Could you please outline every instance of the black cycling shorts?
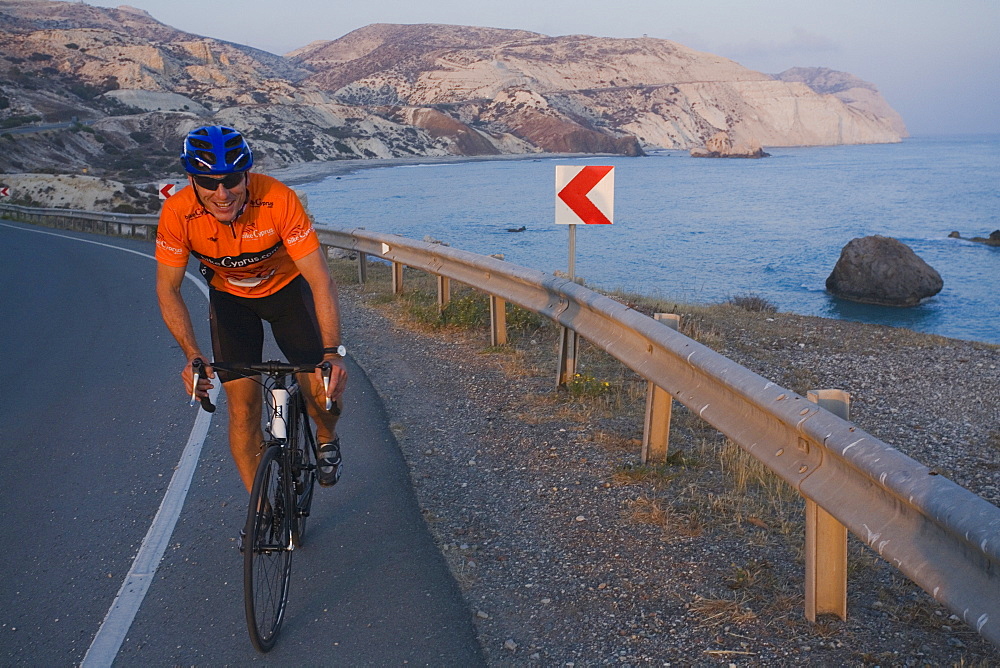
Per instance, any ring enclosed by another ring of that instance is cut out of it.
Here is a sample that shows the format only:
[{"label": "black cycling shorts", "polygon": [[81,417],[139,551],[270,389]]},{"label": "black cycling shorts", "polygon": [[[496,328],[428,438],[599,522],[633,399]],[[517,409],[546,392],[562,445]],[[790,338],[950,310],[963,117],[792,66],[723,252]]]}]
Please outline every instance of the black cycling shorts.
[{"label": "black cycling shorts", "polygon": [[[323,348],[312,293],[306,280],[301,275],[276,293],[264,297],[252,298],[233,295],[216,289],[210,289],[210,320],[214,359],[220,362],[239,365],[262,362],[264,335],[263,321],[270,323],[272,336],[289,364],[319,364],[323,358]],[[219,370],[218,377],[224,383],[239,377]]]}]

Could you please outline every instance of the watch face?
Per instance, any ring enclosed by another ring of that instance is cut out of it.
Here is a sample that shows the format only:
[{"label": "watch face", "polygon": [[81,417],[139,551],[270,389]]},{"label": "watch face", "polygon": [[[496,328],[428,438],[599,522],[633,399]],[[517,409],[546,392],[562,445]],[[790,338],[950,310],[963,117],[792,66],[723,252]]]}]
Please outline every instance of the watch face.
[{"label": "watch face", "polygon": [[345,346],[341,345],[337,347],[337,354],[341,356],[342,357],[346,356],[347,351],[346,350]]}]

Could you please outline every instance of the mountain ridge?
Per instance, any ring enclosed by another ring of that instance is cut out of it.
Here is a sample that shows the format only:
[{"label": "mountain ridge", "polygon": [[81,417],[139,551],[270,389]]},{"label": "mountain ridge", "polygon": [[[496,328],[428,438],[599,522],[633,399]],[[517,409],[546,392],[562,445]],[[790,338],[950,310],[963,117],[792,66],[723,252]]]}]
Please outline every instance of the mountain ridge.
[{"label": "mountain ridge", "polygon": [[[905,136],[905,124],[869,83],[833,70],[795,68],[774,76],[750,70],[728,59],[655,38],[620,39],[577,35],[554,37],[523,30],[437,24],[371,24],[336,39],[315,42],[280,56],[239,44],[188,33],[159,22],[147,12],[126,6],[111,9],[54,0],[0,0],[0,172],[52,171],[124,174],[135,180],[177,171],[176,148],[185,131],[204,123],[227,123],[243,129],[254,144],[262,170],[317,160],[554,152],[613,153],[638,156],[651,149],[692,149],[722,130],[738,143],[770,146],[894,142]],[[32,123],[72,123],[62,130],[32,132]]]}]

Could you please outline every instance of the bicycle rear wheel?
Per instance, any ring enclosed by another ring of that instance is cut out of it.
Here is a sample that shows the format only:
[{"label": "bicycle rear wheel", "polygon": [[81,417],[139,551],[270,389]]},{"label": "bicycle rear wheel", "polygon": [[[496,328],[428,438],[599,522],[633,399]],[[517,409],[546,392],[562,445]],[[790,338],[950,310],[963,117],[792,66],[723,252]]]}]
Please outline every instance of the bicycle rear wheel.
[{"label": "bicycle rear wheel", "polygon": [[295,499],[296,517],[292,527],[292,537],[296,547],[301,547],[306,531],[306,522],[310,511],[316,479],[316,444],[301,392],[295,394],[295,409],[291,422],[293,426],[289,445],[292,449],[293,470],[292,472],[295,483]]},{"label": "bicycle rear wheel", "polygon": [[259,652],[267,652],[273,647],[284,616],[288,595],[292,553],[289,547],[290,527],[289,504],[282,459],[282,448],[277,446],[265,447],[256,475],[249,504],[244,547],[244,586],[246,619],[252,644]]}]

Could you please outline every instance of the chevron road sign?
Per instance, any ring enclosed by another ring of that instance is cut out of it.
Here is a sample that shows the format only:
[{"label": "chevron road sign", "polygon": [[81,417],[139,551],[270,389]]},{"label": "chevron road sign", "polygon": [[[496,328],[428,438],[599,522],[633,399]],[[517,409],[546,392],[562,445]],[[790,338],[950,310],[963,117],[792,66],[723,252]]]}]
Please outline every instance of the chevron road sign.
[{"label": "chevron road sign", "polygon": [[556,224],[612,224],[614,204],[614,168],[610,166],[556,166]]}]

